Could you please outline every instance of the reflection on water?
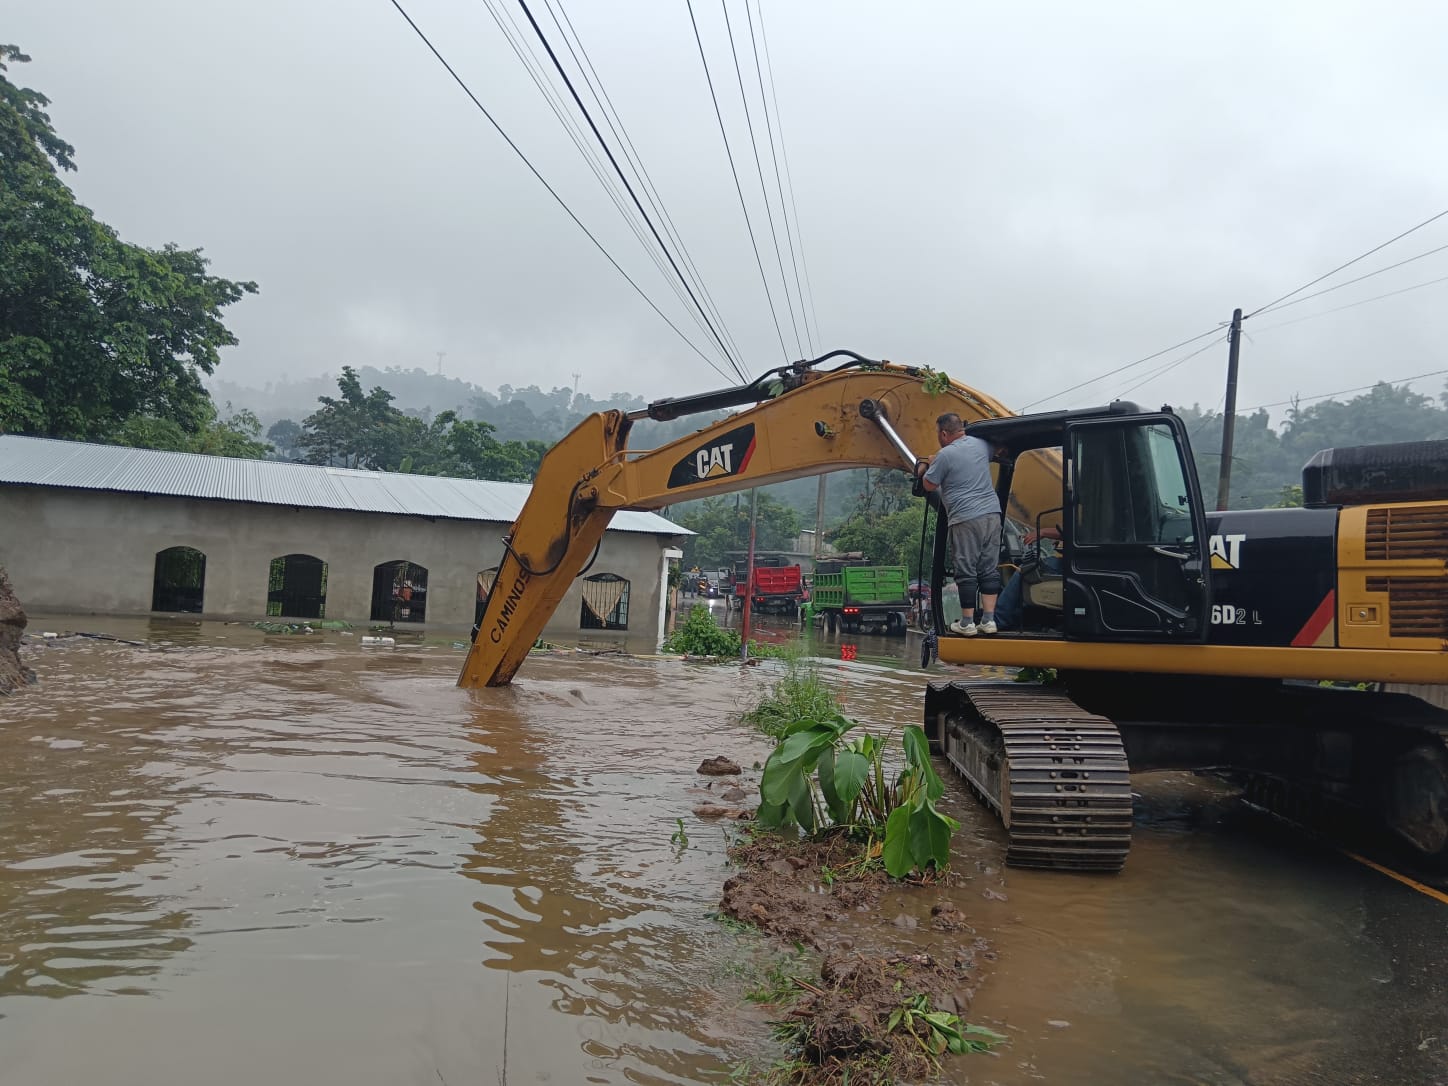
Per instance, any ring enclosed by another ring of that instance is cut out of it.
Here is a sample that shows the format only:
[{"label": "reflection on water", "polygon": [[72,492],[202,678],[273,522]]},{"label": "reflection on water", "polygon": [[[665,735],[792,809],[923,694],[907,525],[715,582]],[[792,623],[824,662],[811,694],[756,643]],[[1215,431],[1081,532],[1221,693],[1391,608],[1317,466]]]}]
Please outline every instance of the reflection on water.
[{"label": "reflection on water", "polygon": [[[451,1083],[509,1081],[717,1082],[739,1058],[771,1056],[759,1016],[739,1006],[740,966],[758,947],[709,920],[725,876],[724,831],[686,814],[708,791],[693,769],[703,755],[726,753],[748,766],[768,750],[733,717],[772,670],[570,655],[534,658],[511,689],[465,692],[452,685],[462,654],[440,640],[376,652],[341,634],[270,638],[241,626],[141,621],[107,626],[148,646],[69,640],[35,648],[42,687],[0,704],[0,1022],[6,1083]],[[956,1081],[1275,1083],[1428,1081],[1444,1076],[1443,908],[1360,869],[1263,834],[1210,785],[1178,774],[1146,780],[1135,849],[1122,877],[1101,879],[1000,871],[1001,834],[952,781],[947,801],[963,821],[954,865],[968,877],[952,896],[999,952],[978,994],[974,1017],[1008,1031],[1014,1043],[1001,1057],[955,1064]],[[814,635],[809,643],[853,714],[884,727],[917,719],[921,673],[902,667],[917,640]],[[765,636],[794,637],[791,624],[763,619]],[[681,814],[691,841],[682,851],[669,842]],[[933,945],[927,924],[905,938]]]}]

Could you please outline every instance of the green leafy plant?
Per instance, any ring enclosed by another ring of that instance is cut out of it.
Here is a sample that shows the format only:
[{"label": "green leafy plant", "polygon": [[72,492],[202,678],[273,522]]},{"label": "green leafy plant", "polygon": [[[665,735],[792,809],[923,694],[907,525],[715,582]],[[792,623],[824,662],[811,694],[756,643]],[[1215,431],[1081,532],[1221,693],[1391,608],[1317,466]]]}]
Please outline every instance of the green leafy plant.
[{"label": "green leafy plant", "polygon": [[920,367],[919,372],[923,376],[922,389],[927,395],[933,396],[947,392],[951,387],[951,380],[944,371],[937,371],[930,367]]},{"label": "green leafy plant", "polygon": [[[730,659],[740,657],[742,641],[739,632],[719,627],[706,605],[696,604],[691,609],[685,620],[661,645],[663,652],[694,656],[716,657]],[[750,641],[750,656],[762,658],[781,655],[782,650],[777,647]]]},{"label": "green leafy plant", "polygon": [[817,666],[803,657],[797,650],[783,650],[780,655],[784,663],[783,670],[757,705],[743,715],[743,719],[765,734],[775,738],[783,737],[796,722],[818,720],[839,710],[839,701],[824,680]]},{"label": "green leafy plant", "polygon": [[677,829],[670,835],[670,844],[680,851],[687,849],[689,844],[689,838],[684,826],[682,818],[676,818]]},{"label": "green leafy plant", "polygon": [[1017,683],[1036,683],[1044,685],[1051,685],[1058,681],[1057,668],[1027,666],[1019,669],[1014,679]]},{"label": "green leafy plant", "polygon": [[889,814],[884,835],[882,858],[887,871],[892,877],[899,878],[918,868],[923,871],[932,866],[938,869],[948,865],[950,837],[959,826],[957,821],[939,812],[935,806],[944,792],[944,785],[930,761],[928,744],[921,726],[910,725],[903,728],[902,737],[906,765],[899,778],[895,792],[896,804]]},{"label": "green leafy plant", "polygon": [[761,802],[755,818],[762,827],[779,828],[793,824],[812,834],[831,825],[881,841],[881,858],[889,875],[900,879],[915,870],[941,869],[949,863],[949,840],[959,823],[935,809],[945,787],[929,761],[928,743],[920,726],[908,725],[901,732],[904,765],[892,784],[884,767],[887,740],[871,734],[845,738],[858,724],[834,710],[819,720],[799,722],[781,740],[765,764],[760,786]]},{"label": "green leafy plant", "polygon": [[741,640],[738,632],[720,627],[712,616],[707,606],[697,603],[690,610],[685,620],[663,643],[662,647],[664,652],[698,656],[726,656],[735,657],[740,654]]},{"label": "green leafy plant", "polygon": [[886,1032],[891,1033],[903,1027],[934,1061],[947,1052],[958,1054],[989,1051],[993,1046],[1005,1042],[1005,1037],[985,1027],[962,1023],[957,1014],[934,1010],[927,995],[916,994],[892,1012],[887,1022]]}]

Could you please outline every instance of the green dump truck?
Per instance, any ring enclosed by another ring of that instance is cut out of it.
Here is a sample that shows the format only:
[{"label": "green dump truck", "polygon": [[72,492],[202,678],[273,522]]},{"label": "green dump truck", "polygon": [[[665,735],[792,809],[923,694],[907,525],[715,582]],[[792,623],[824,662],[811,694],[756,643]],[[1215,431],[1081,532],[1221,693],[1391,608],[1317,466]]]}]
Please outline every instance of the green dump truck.
[{"label": "green dump truck", "polygon": [[848,561],[822,561],[816,564],[811,600],[814,613],[821,617],[825,630],[846,632],[879,631],[894,636],[904,636],[906,629],[906,617],[910,608],[908,571],[902,566],[880,566]]}]

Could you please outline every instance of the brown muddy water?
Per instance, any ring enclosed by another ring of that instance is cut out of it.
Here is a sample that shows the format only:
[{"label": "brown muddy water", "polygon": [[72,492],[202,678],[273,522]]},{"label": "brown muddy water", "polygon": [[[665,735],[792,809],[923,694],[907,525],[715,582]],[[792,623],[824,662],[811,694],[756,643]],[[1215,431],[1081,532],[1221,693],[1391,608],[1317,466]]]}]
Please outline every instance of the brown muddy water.
[{"label": "brown muddy water", "polygon": [[[655,1083],[723,1081],[740,1062],[773,1059],[764,1014],[742,997],[775,950],[710,919],[725,877],[725,829],[690,817],[704,783],[693,771],[703,755],[726,754],[749,766],[768,746],[734,719],[769,674],[761,669],[575,655],[535,657],[510,689],[465,693],[452,685],[463,655],[445,639],[374,651],[341,634],[270,638],[245,627],[43,618],[32,629],[99,629],[148,642],[145,647],[86,640],[50,641],[28,653],[42,685],[0,703],[0,1084],[306,1084]],[[1092,878],[1000,870],[1000,832],[953,783],[946,804],[963,823],[953,863],[968,878],[949,893],[976,933],[900,932],[901,941],[987,938],[997,953],[984,967],[971,1017],[1012,1038],[998,1056],[953,1060],[946,1077],[956,1083],[1448,1083],[1448,907],[1241,812],[1223,787],[1185,774],[1145,777],[1133,853],[1121,877]],[[922,676],[902,665],[902,643],[855,637],[855,659],[826,664],[851,713],[883,726],[916,720]],[[931,900],[901,895],[898,911],[927,910]],[[669,841],[681,815],[689,837],[686,849]],[[839,657],[840,643],[816,642],[821,656]]]}]

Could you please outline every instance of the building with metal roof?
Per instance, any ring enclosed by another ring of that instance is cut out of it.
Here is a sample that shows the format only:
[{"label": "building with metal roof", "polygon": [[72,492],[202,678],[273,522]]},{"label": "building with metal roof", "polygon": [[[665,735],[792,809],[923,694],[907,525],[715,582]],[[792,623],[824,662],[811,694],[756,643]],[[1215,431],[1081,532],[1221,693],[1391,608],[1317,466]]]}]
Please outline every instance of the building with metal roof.
[{"label": "building with metal roof", "polygon": [[[111,446],[0,434],[0,557],[27,608],[38,613],[192,614],[204,617],[408,623],[467,629],[502,554],[501,539],[531,492],[527,484],[431,477]],[[687,530],[652,512],[616,513],[593,565],[566,596],[546,634],[550,639],[631,643],[636,647],[656,643],[662,629],[668,564]]]},{"label": "building with metal roof", "polygon": [[[243,502],[294,507],[508,523],[516,520],[531,489],[529,484],[427,476],[115,446],[0,434],[0,483]],[[624,511],[615,515],[609,530],[683,536],[692,533],[654,513]]]}]

